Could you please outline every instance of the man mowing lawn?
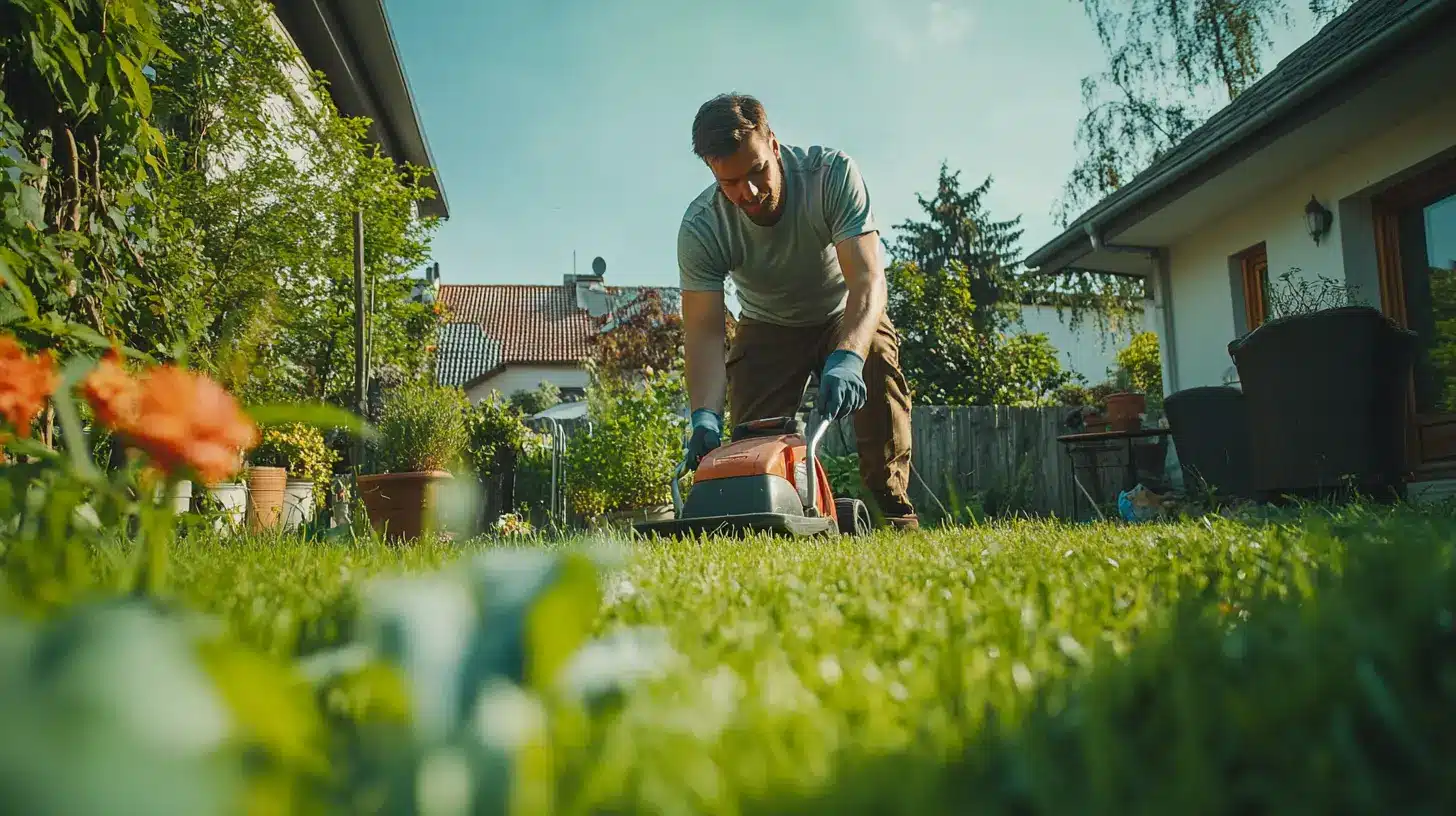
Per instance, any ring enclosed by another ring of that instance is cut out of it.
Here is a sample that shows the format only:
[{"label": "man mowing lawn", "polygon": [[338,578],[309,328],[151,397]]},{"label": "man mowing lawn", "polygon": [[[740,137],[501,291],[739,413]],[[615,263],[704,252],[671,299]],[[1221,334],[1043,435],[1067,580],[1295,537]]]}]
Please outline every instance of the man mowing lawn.
[{"label": "man mowing lawn", "polygon": [[[702,105],[693,122],[693,151],[709,168],[716,180],[688,205],[679,228],[678,245],[688,388],[693,409],[686,459],[691,470],[722,441],[724,404],[731,397],[730,414],[735,423],[794,414],[806,380],[815,369],[821,375],[816,404],[823,415],[836,419],[854,415],[861,478],[881,516],[896,528],[916,528],[918,519],[907,493],[911,448],[909,385],[899,367],[898,334],[885,313],[886,283],[879,251],[879,234],[865,183],[849,155],[825,146],[797,147],[779,143],[759,101],[750,96],[725,93]],[[731,274],[743,310],[735,342],[725,355],[724,282]]]}]

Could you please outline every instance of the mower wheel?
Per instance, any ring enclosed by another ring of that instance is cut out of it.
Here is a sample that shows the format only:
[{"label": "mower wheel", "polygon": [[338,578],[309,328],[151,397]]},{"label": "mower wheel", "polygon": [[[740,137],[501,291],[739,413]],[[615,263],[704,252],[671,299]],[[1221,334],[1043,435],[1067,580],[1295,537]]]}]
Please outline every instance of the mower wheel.
[{"label": "mower wheel", "polygon": [[862,500],[853,498],[840,498],[835,500],[839,531],[842,535],[859,536],[870,534],[872,528],[872,520],[866,504]]}]

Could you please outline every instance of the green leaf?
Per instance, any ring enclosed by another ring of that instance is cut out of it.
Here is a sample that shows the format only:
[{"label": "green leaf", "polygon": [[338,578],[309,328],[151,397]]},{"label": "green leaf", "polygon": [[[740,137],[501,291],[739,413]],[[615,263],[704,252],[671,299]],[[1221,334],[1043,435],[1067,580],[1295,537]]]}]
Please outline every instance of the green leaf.
[{"label": "green leaf", "polygon": [[101,349],[110,349],[113,345],[113,341],[100,334],[94,329],[86,325],[67,321],[64,326],[64,330],[68,336],[83,341]]},{"label": "green leaf", "polygon": [[296,404],[256,406],[248,408],[247,412],[260,427],[278,426],[296,424],[308,425],[324,430],[341,428],[368,440],[376,438],[377,434],[374,428],[352,412],[322,403],[302,403]]},{"label": "green leaf", "polygon": [[47,0],[47,4],[54,15],[54,19],[59,21],[72,36],[81,37],[74,24],[72,17],[68,10],[57,0]]},{"label": "green leaf", "polygon": [[63,43],[59,47],[62,54],[76,73],[78,77],[84,79],[87,74],[84,62],[79,50],[74,44],[68,43]]},{"label": "green leaf", "polygon": [[141,112],[144,117],[151,115],[152,101],[150,86],[146,78],[134,62],[124,55],[117,55],[116,60],[129,81]]},{"label": "green leaf", "polygon": [[22,185],[20,189],[21,214],[24,219],[37,227],[44,227],[44,206],[41,194],[37,189],[29,185]]},{"label": "green leaf", "polygon": [[45,461],[55,459],[59,457],[58,453],[37,440],[22,438],[13,438],[4,444],[4,448],[14,454],[25,456]]},{"label": "green leaf", "polygon": [[9,160],[23,175],[32,176],[37,176],[44,175],[45,171],[38,165],[24,158],[14,157],[10,157]]},{"label": "green leaf", "polygon": [[38,318],[38,307],[34,296],[30,291],[13,273],[4,255],[0,253],[0,279],[13,294],[17,305],[29,318],[34,319]]}]

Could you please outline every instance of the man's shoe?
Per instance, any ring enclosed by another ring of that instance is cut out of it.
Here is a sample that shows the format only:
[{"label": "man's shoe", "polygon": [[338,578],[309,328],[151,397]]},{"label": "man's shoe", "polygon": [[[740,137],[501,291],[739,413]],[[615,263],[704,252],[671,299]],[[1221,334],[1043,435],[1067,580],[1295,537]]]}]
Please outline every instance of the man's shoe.
[{"label": "man's shoe", "polygon": [[888,517],[885,519],[889,526],[898,531],[910,531],[920,529],[917,515],[906,515],[908,516]]}]

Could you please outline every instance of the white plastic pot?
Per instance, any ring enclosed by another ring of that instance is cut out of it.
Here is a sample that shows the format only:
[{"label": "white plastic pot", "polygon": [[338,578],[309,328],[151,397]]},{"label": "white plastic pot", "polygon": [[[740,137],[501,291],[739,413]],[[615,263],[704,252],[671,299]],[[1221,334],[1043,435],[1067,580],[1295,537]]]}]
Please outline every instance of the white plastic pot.
[{"label": "white plastic pot", "polygon": [[215,530],[239,529],[245,520],[247,501],[247,485],[241,482],[215,484],[207,490],[220,506],[224,516],[214,522]]},{"label": "white plastic pot", "polygon": [[314,495],[315,486],[312,481],[291,478],[287,479],[282,516],[282,525],[285,530],[292,531],[312,521],[316,505]]},{"label": "white plastic pot", "polygon": [[165,485],[158,485],[156,492],[156,496],[159,502],[165,501],[170,504],[173,512],[179,514],[187,513],[191,510],[192,484],[190,480],[179,480],[172,488],[172,493],[164,498]]}]

